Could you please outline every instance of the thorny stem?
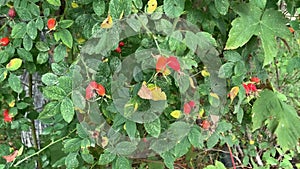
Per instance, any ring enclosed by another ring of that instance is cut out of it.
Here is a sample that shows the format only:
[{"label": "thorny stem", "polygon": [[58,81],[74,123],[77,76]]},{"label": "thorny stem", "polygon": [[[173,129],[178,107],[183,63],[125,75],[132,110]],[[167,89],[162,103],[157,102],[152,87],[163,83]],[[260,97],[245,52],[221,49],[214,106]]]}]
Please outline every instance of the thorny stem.
[{"label": "thorny stem", "polygon": [[76,128],[72,130],[68,135],[61,138],[55,141],[53,141],[38,151],[37,152],[30,155],[17,162],[14,166],[15,167],[22,163],[23,162],[33,157],[34,156],[38,155],[45,150],[51,146],[61,141],[62,141],[68,137],[69,137],[69,135],[76,131]]}]

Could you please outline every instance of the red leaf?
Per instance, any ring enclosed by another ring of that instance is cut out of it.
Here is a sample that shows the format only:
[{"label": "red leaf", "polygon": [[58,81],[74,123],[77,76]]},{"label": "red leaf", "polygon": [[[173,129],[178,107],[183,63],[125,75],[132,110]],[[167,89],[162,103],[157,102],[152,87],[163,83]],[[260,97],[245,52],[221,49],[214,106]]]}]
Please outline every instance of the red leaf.
[{"label": "red leaf", "polygon": [[103,85],[99,84],[97,84],[96,92],[101,96],[104,96],[106,92],[106,91]]},{"label": "red leaf", "polygon": [[159,73],[163,73],[166,69],[167,62],[167,58],[162,56],[161,56],[157,59],[156,66],[156,71]]},{"label": "red leaf", "polygon": [[171,68],[176,71],[180,71],[180,64],[177,58],[173,56],[170,56],[167,60],[168,66]]},{"label": "red leaf", "polygon": [[190,103],[185,103],[184,106],[184,110],[183,110],[185,114],[190,114],[191,110],[191,108],[189,104]]},{"label": "red leaf", "polygon": [[12,154],[5,156],[3,156],[1,157],[5,159],[7,163],[14,161],[14,160],[17,156],[18,154],[18,150],[15,150]]},{"label": "red leaf", "polygon": [[257,90],[256,86],[254,84],[250,83],[247,85],[251,93],[252,92],[256,92]]},{"label": "red leaf", "polygon": [[243,83],[243,86],[247,95],[248,94],[250,93],[250,89],[247,84]]},{"label": "red leaf", "polygon": [[104,96],[106,92],[106,91],[103,85],[96,83],[98,82],[92,81],[91,81],[87,87],[86,90],[86,99],[88,100],[94,97],[95,97],[95,91],[98,95],[103,96]]},{"label": "red leaf", "polygon": [[86,89],[86,97],[84,97],[88,100],[89,100],[95,96],[94,89],[89,85]]}]

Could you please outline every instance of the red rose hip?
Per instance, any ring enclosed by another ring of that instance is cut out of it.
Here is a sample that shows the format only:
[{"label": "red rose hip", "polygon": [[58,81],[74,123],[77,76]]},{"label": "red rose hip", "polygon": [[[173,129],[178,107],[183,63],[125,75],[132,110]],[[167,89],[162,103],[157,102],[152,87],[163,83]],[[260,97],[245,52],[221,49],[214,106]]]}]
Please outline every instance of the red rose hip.
[{"label": "red rose hip", "polygon": [[8,12],[8,16],[13,19],[16,15],[16,12],[14,8],[12,7],[11,7]]},{"label": "red rose hip", "polygon": [[48,29],[51,30],[55,29],[56,25],[56,19],[54,18],[50,18],[49,20],[48,18],[47,25]]},{"label": "red rose hip", "polygon": [[10,40],[8,37],[4,37],[0,39],[0,45],[3,46],[7,46],[9,44]]}]

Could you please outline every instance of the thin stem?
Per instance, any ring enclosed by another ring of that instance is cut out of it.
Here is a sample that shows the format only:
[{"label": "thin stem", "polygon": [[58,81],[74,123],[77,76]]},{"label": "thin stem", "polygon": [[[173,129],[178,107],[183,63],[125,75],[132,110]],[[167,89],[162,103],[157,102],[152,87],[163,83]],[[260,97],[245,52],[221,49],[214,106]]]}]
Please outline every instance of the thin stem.
[{"label": "thin stem", "polygon": [[274,57],[274,62],[276,74],[276,79],[277,87],[278,89],[280,84],[279,83],[279,69],[277,63],[277,61]]},{"label": "thin stem", "polygon": [[14,166],[15,167],[22,163],[23,162],[37,155],[38,155],[45,150],[51,146],[61,141],[62,141],[68,137],[70,137],[68,136],[77,130],[75,129],[73,129],[68,135],[61,138],[55,141],[53,141],[49,144],[44,147],[35,153],[32,154],[28,156],[17,162]]}]

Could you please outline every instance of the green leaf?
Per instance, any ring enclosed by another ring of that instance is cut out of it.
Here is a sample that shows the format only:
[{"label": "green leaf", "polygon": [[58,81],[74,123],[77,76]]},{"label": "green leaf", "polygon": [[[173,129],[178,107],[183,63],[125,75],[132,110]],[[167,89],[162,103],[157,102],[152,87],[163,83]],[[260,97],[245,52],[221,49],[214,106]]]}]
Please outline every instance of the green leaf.
[{"label": "green leaf", "polygon": [[43,91],[43,95],[47,98],[53,100],[60,100],[64,99],[64,96],[65,98],[67,94],[65,92],[62,88],[55,86],[48,86],[44,88]]},{"label": "green leaf", "polygon": [[67,55],[67,50],[65,45],[60,44],[60,45],[57,46],[54,50],[54,54],[53,58],[55,62],[59,62],[63,60]]},{"label": "green leaf", "polygon": [[32,49],[33,43],[32,39],[27,35],[25,34],[24,38],[23,39],[23,46],[25,50],[30,51]]},{"label": "green leaf", "polygon": [[174,163],[176,159],[173,154],[170,153],[170,152],[166,152],[159,155],[164,159],[164,164],[170,169],[174,169]]},{"label": "green leaf", "polygon": [[4,81],[6,78],[8,72],[6,71],[8,70],[4,68],[0,68],[0,82]]},{"label": "green leaf", "polygon": [[285,24],[286,24],[283,14],[278,11],[272,9],[268,9],[263,12],[260,8],[251,3],[245,3],[247,4],[242,4],[234,8],[236,12],[241,16],[237,18],[232,22],[232,27],[229,33],[229,37],[226,43],[225,49],[235,49],[242,46],[248,42],[253,35],[256,35],[260,37],[262,42],[262,49],[263,47],[265,57],[264,62],[264,66],[273,60],[273,59],[277,54],[278,50],[276,38],[277,36],[285,39],[291,36]]},{"label": "green leaf", "polygon": [[230,78],[233,72],[233,69],[234,63],[230,62],[228,62],[224,64],[220,67],[218,75],[220,78]]},{"label": "green leaf", "polygon": [[10,74],[9,78],[8,79],[9,85],[13,91],[18,92],[16,93],[21,93],[23,90],[20,79],[14,74]]},{"label": "green leaf", "polygon": [[36,47],[39,51],[43,52],[45,52],[51,49],[49,47],[47,44],[47,43],[40,41],[39,40],[36,44]]},{"label": "green leaf", "polygon": [[11,35],[13,39],[14,38],[23,38],[26,32],[26,29],[23,28],[26,28],[26,24],[22,22],[20,22],[13,26]]},{"label": "green leaf", "polygon": [[65,160],[65,164],[67,168],[67,169],[71,169],[76,168],[79,166],[79,163],[77,159],[77,153],[69,153],[66,158]]},{"label": "green leaf", "polygon": [[11,59],[9,63],[6,65],[6,69],[10,71],[14,71],[20,68],[22,64],[22,60],[18,58],[14,58],[12,59]]},{"label": "green leaf", "polygon": [[73,90],[72,94],[72,98],[73,104],[74,104],[76,108],[78,108],[82,110],[84,109],[86,105],[86,101],[84,97],[80,92],[81,91],[75,90]]},{"label": "green leaf", "polygon": [[101,0],[94,0],[93,3],[93,9],[96,14],[96,15],[100,16],[104,14],[105,10],[105,2]]},{"label": "green leaf", "polygon": [[82,153],[81,156],[84,161],[89,164],[93,164],[94,163],[94,159],[93,155],[89,154],[86,154]]},{"label": "green leaf", "polygon": [[37,57],[37,63],[39,64],[43,64],[47,62],[49,58],[49,56],[48,52],[40,52]]},{"label": "green leaf", "polygon": [[229,130],[231,130],[232,126],[232,124],[230,123],[225,122],[227,121],[222,121],[220,122],[219,122],[217,127],[216,132],[221,133],[225,132]]},{"label": "green leaf", "polygon": [[17,51],[18,56],[20,56],[20,58],[24,59],[26,61],[33,62],[33,57],[31,53],[23,48],[18,48]]},{"label": "green leaf", "polygon": [[198,126],[193,126],[191,130],[188,135],[188,138],[190,142],[194,147],[199,148],[203,148],[204,146],[204,142],[203,144],[204,140],[202,134],[201,136],[201,131]]},{"label": "green leaf", "polygon": [[70,123],[73,119],[75,113],[74,108],[74,106],[72,101],[69,97],[65,97],[62,101],[61,106],[60,108],[63,119],[68,123]]},{"label": "green leaf", "polygon": [[214,0],[215,6],[218,12],[222,15],[226,15],[228,11],[229,5],[230,5],[228,1],[229,0]]},{"label": "green leaf", "polygon": [[58,86],[59,87],[63,89],[66,93],[71,93],[72,91],[72,79],[73,81],[72,77],[66,76],[62,76],[58,78],[59,83]]},{"label": "green leaf", "polygon": [[179,17],[183,12],[184,10],[185,4],[185,0],[164,0],[164,6],[163,4],[164,10],[165,12],[168,17],[173,18]]},{"label": "green leaf", "polygon": [[267,128],[272,132],[274,132],[277,137],[277,142],[282,148],[285,151],[292,149],[297,146],[300,135],[300,119],[295,109],[279,99],[276,93],[268,90],[265,90],[260,93],[260,97],[256,100],[253,106],[252,113],[253,117],[252,119],[253,127],[253,131],[254,131],[260,128],[264,125],[267,125]]},{"label": "green leaf", "polygon": [[55,101],[51,102],[49,102],[49,103],[45,105],[41,113],[39,113],[39,115],[38,119],[43,120],[41,119],[46,119],[51,118],[57,114],[59,113],[59,106],[60,106],[59,102]]},{"label": "green leaf", "polygon": [[216,160],[215,161],[215,165],[209,165],[204,168],[205,169],[226,169],[226,168],[223,163]]},{"label": "green leaf", "polygon": [[130,161],[126,158],[124,157],[121,156],[117,157],[115,164],[115,167],[113,168],[122,169],[132,169]]},{"label": "green leaf", "polygon": [[189,76],[185,74],[181,74],[177,72],[176,71],[174,75],[176,87],[177,85],[179,88],[180,93],[185,93],[189,87],[190,85],[190,83]]},{"label": "green leaf", "polygon": [[73,20],[63,20],[59,22],[59,26],[62,28],[68,28],[72,26],[74,22]]},{"label": "green leaf", "polygon": [[63,150],[65,153],[76,152],[81,149],[81,139],[74,137],[76,138],[71,138],[64,140],[63,145],[64,146]]},{"label": "green leaf", "polygon": [[216,132],[214,133],[208,138],[207,143],[207,148],[210,148],[208,149],[212,148],[218,143],[219,139],[219,136]]},{"label": "green leaf", "polygon": [[17,14],[22,20],[27,21],[31,20],[32,18],[30,11],[31,10],[26,9],[28,8],[20,7],[16,7],[15,9]]},{"label": "green leaf", "polygon": [[60,0],[47,0],[48,3],[55,6],[61,6],[61,4]]},{"label": "green leaf", "polygon": [[112,153],[115,153],[123,156],[128,155],[129,155],[135,151],[137,147],[136,146],[136,145],[131,142],[125,141],[121,141],[123,142],[118,143],[115,148],[116,149],[112,150]]},{"label": "green leaf", "polygon": [[159,134],[160,136],[161,129],[161,125],[160,120],[158,117],[157,119],[153,121],[148,123],[144,123],[145,131],[146,129],[147,133],[156,138],[158,138]]},{"label": "green leaf", "polygon": [[247,70],[244,62],[242,61],[238,61],[237,63],[236,61],[234,68],[234,72],[235,76],[241,76],[246,74],[247,72]]},{"label": "green leaf", "polygon": [[113,154],[107,151],[104,151],[104,153],[100,155],[98,163],[100,165],[105,165],[110,163],[116,158],[116,154]]},{"label": "green leaf", "polygon": [[194,37],[197,37],[193,32],[189,31],[187,31],[185,35],[185,39],[184,40],[187,46],[191,51],[195,52],[197,47],[198,41],[194,39],[196,38]]},{"label": "green leaf", "polygon": [[0,64],[6,63],[9,59],[10,58],[10,54],[6,51],[5,50],[1,50],[0,53],[0,57],[1,55],[0,60]]},{"label": "green leaf", "polygon": [[224,51],[223,54],[225,59],[230,62],[236,62],[242,60],[242,57],[241,56],[238,52],[230,50],[228,51]]},{"label": "green leaf", "polygon": [[141,0],[133,0],[133,2],[136,8],[141,9],[142,9],[143,5],[143,1]]},{"label": "green leaf", "polygon": [[126,126],[126,131],[129,137],[131,138],[135,138],[135,135],[137,131],[136,123],[132,121],[128,120],[127,120],[125,124]]},{"label": "green leaf", "polygon": [[47,73],[43,75],[41,79],[42,81],[45,85],[50,86],[54,85],[58,83],[58,79],[57,75],[56,75],[52,73]]},{"label": "green leaf", "polygon": [[191,145],[187,137],[183,139],[178,143],[177,143],[172,152],[173,152],[174,156],[178,158],[182,156],[188,152],[190,147],[191,147]]},{"label": "green leaf", "polygon": [[36,22],[33,20],[32,20],[27,24],[26,31],[27,33],[32,40],[33,40],[37,37],[37,33]]},{"label": "green leaf", "polygon": [[70,32],[66,29],[61,29],[63,30],[54,33],[55,40],[57,41],[61,40],[67,47],[72,48],[73,42],[73,38]]},{"label": "green leaf", "polygon": [[40,17],[38,17],[36,21],[36,24],[35,25],[37,29],[41,31],[44,27],[44,23],[42,18]]},{"label": "green leaf", "polygon": [[33,2],[28,5],[29,10],[27,10],[31,12],[31,14],[33,14],[35,16],[40,16],[40,10],[39,6],[35,4]]}]

